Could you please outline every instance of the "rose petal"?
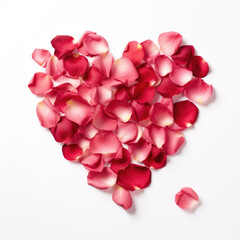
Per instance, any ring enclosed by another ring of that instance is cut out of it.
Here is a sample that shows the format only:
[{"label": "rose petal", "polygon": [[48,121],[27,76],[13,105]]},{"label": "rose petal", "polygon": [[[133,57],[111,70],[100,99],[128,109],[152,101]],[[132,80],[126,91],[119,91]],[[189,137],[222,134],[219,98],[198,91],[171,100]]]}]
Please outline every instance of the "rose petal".
[{"label": "rose petal", "polygon": [[65,72],[64,66],[63,65],[63,61],[58,59],[54,54],[52,57],[51,55],[51,57],[47,63],[46,68],[46,74],[47,74],[53,77],[53,79],[56,79]]},{"label": "rose petal", "polygon": [[85,82],[82,84],[77,88],[78,92],[79,95],[88,102],[88,104],[92,105],[93,106],[97,104],[96,96],[97,92],[97,88],[95,87],[89,87]]},{"label": "rose petal", "polygon": [[118,86],[114,94],[114,99],[125,101],[127,102],[132,99],[131,94],[129,92],[128,88],[126,86],[122,85]]},{"label": "rose petal", "polygon": [[89,70],[85,76],[84,80],[87,85],[91,87],[98,86],[100,86],[102,82],[103,76],[103,74],[94,66],[92,66]]},{"label": "rose petal", "polygon": [[209,67],[207,62],[200,56],[194,56],[191,60],[190,64],[189,65],[189,69],[192,70],[194,76],[198,78],[202,78],[206,76],[207,75],[209,71]]},{"label": "rose petal", "polygon": [[124,169],[125,168],[129,165],[131,161],[131,157],[129,151],[127,149],[123,148],[122,147],[113,160],[111,164],[111,169],[116,173],[120,170]]},{"label": "rose petal", "polygon": [[158,39],[159,44],[161,52],[165,55],[168,56],[172,56],[178,49],[180,45],[182,40],[182,36],[179,33],[171,31],[172,32],[167,32],[160,34],[159,38]]},{"label": "rose petal", "polygon": [[105,104],[109,103],[112,99],[112,93],[111,89],[104,86],[98,86],[96,90],[96,102],[101,104]]},{"label": "rose petal", "polygon": [[126,144],[134,141],[137,137],[138,133],[138,129],[136,124],[131,122],[126,122],[128,123],[119,123],[117,128],[116,130],[116,134],[119,139],[121,142]]},{"label": "rose petal", "polygon": [[[54,85],[56,87],[63,84],[68,83],[70,84],[75,88],[79,87],[82,83],[82,79],[80,78],[74,78],[66,76],[59,76],[56,80],[55,78]],[[77,92],[75,89],[74,92]],[[72,89],[71,90],[72,92]]]},{"label": "rose petal", "polygon": [[184,137],[182,133],[178,131],[174,131],[167,128],[165,129],[166,135],[166,141],[164,145],[163,144],[163,149],[167,155],[172,155],[176,153],[178,151],[185,141]]},{"label": "rose petal", "polygon": [[94,136],[94,137],[90,142],[90,149],[93,153],[106,154],[116,153],[120,150],[121,146],[121,144],[117,137],[116,137],[114,133],[110,132],[101,132]]},{"label": "rose petal", "polygon": [[207,101],[208,101],[212,94],[213,89],[212,85],[209,85],[201,79],[195,79],[186,84],[186,85],[184,88],[184,92],[183,92],[186,97],[192,101],[199,103],[204,103]]},{"label": "rose petal", "polygon": [[159,76],[163,77],[167,75],[172,72],[173,68],[173,65],[171,60],[166,56],[162,55],[158,55],[155,59],[154,62],[155,70]]},{"label": "rose petal", "polygon": [[113,192],[112,197],[113,201],[117,204],[122,207],[126,210],[130,208],[131,208],[132,204],[132,199],[131,195],[129,191],[125,189],[120,186],[116,186],[116,187]]},{"label": "rose petal", "polygon": [[145,160],[149,154],[152,148],[152,144],[148,142],[142,138],[136,143],[132,143],[128,145],[128,149],[133,159],[138,162],[141,162]]},{"label": "rose petal", "polygon": [[32,54],[32,59],[40,65],[40,66],[45,68],[49,59],[50,59],[51,55],[49,51],[44,49],[35,49],[33,53]]},{"label": "rose petal", "polygon": [[175,202],[180,208],[185,209],[190,209],[196,206],[198,202],[199,198],[197,194],[193,189],[188,187],[184,187],[176,194],[175,198]]},{"label": "rose petal", "polygon": [[167,156],[163,150],[164,149],[160,149],[154,146],[153,146],[152,150],[146,160],[143,161],[144,164],[148,167],[155,169],[159,169],[163,168],[166,164],[167,160]]},{"label": "rose petal", "polygon": [[181,101],[174,104],[174,120],[178,126],[179,125],[181,127],[188,127],[192,126],[195,122],[197,118],[198,114],[198,109],[193,103],[188,100],[184,100],[186,101]]},{"label": "rose petal", "polygon": [[88,171],[98,172],[102,172],[102,171],[104,167],[104,162],[101,154],[92,154],[90,150],[86,150],[82,155],[82,158],[81,156],[80,161]]},{"label": "rose petal", "polygon": [[138,77],[137,81],[142,82],[149,82],[152,87],[153,84],[154,86],[157,81],[158,83],[158,79],[155,73],[153,68],[148,64],[144,64],[140,66],[137,69],[137,70],[139,74],[139,79]]},{"label": "rose petal", "polygon": [[147,40],[141,43],[142,48],[143,46],[144,56],[144,60],[148,61],[149,62],[155,58],[159,53],[159,49],[157,45],[151,40]]},{"label": "rose petal", "polygon": [[151,105],[147,103],[143,104],[141,104],[135,101],[132,101],[131,103],[134,110],[134,116],[133,116],[136,121],[142,121],[147,119],[148,117],[149,119],[149,114],[151,106]]},{"label": "rose petal", "polygon": [[106,189],[112,187],[116,182],[117,176],[109,167],[105,167],[102,172],[94,172],[90,171],[87,177],[88,184],[94,187],[101,189]]},{"label": "rose petal", "polygon": [[58,122],[60,119],[60,115],[53,106],[47,99],[44,99],[44,100],[38,103],[37,106],[37,110],[36,108],[38,118],[41,125],[42,126],[46,128],[50,128],[55,126]]},{"label": "rose petal", "polygon": [[173,55],[172,54],[172,58],[176,64],[177,63],[178,65],[182,65],[184,66],[188,65],[188,64],[191,60],[195,53],[194,47],[191,45],[185,45],[180,47],[179,47],[178,51]]},{"label": "rose petal", "polygon": [[135,81],[138,77],[138,73],[132,61],[127,58],[123,58],[123,57],[115,61],[112,67],[112,77],[121,82],[125,83],[129,83],[129,84]]},{"label": "rose petal", "polygon": [[150,169],[146,167],[133,164],[131,164],[126,168],[124,169],[119,171],[118,174],[117,180],[117,184],[123,187],[124,189],[132,191],[145,188],[150,185],[151,179],[151,173]]},{"label": "rose petal", "polygon": [[62,150],[65,160],[66,159],[70,161],[74,161],[80,158],[82,154],[82,149],[76,144],[70,144],[68,145],[63,145]]},{"label": "rose petal", "polygon": [[36,72],[28,85],[29,88],[33,94],[40,96],[44,96],[44,95],[48,90],[52,88],[53,84],[50,76],[46,74],[41,72]]},{"label": "rose petal", "polygon": [[149,102],[154,98],[155,92],[155,87],[150,85],[150,83],[148,82],[141,82],[137,84],[136,85],[134,91],[134,99],[139,103],[145,103]]},{"label": "rose petal", "polygon": [[[148,131],[149,137],[151,138],[150,142],[155,145],[159,148],[161,148],[165,142],[166,140],[166,136],[165,129],[161,127],[159,127],[155,125],[151,125],[144,129],[146,130],[144,131]],[[146,140],[148,140],[147,138]]]},{"label": "rose petal", "polygon": [[126,57],[130,59],[134,64],[135,65],[140,65],[142,61],[144,56],[144,52],[141,45],[136,41],[130,41],[125,48],[123,53],[123,57]]},{"label": "rose petal", "polygon": [[187,83],[192,79],[192,71],[189,70],[183,67],[177,66],[175,66],[172,72],[169,76],[170,80],[177,85],[182,86],[183,86]]}]

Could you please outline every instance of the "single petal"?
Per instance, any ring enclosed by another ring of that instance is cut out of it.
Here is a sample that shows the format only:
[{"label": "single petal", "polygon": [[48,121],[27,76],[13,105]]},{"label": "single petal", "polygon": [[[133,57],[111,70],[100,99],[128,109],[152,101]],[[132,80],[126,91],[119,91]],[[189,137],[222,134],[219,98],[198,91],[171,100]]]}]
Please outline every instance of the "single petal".
[{"label": "single petal", "polygon": [[139,75],[139,79],[138,77],[137,81],[142,82],[149,82],[151,86],[156,84],[158,81],[158,79],[153,68],[148,64],[144,64],[140,66],[137,69]]},{"label": "single petal", "polygon": [[46,128],[50,128],[55,126],[58,122],[60,119],[60,115],[56,110],[52,104],[46,99],[44,99],[44,100],[38,103],[37,106],[37,114],[39,121],[41,125],[42,126]]},{"label": "single petal", "polygon": [[107,154],[116,153],[120,150],[121,146],[121,144],[117,137],[116,137],[114,133],[110,132],[101,132],[94,136],[94,137],[90,142],[90,150],[94,153],[103,154]]},{"label": "single petal", "polygon": [[155,125],[150,125],[148,128],[150,138],[151,136],[152,142],[152,143],[158,147],[159,148],[161,148],[165,142],[166,140],[166,136],[165,129],[161,127],[159,127]]},{"label": "single petal", "polygon": [[116,155],[111,164],[111,169],[116,173],[121,170],[125,168],[130,165],[131,160],[131,156],[128,150],[124,148],[121,148],[119,152]]},{"label": "single petal", "polygon": [[54,38],[53,38],[51,42],[52,46],[55,50],[54,55],[59,58],[60,58],[67,54],[71,52],[76,48],[76,44],[73,37],[66,35],[59,35]]},{"label": "single petal", "polygon": [[88,71],[86,75],[85,76],[84,80],[87,85],[91,87],[96,86],[100,86],[102,82],[103,76],[103,74],[94,66],[92,66]]},{"label": "single petal", "polygon": [[195,50],[193,46],[191,45],[186,45],[179,47],[178,51],[173,55],[172,54],[172,58],[176,64],[177,63],[178,65],[182,65],[184,66],[188,65],[195,53]]},{"label": "single petal", "polygon": [[181,93],[182,92],[184,88],[173,83],[169,78],[170,77],[163,77],[160,84],[156,89],[163,97],[170,98]]},{"label": "single petal", "polygon": [[176,153],[178,151],[185,141],[184,137],[182,133],[178,131],[174,131],[167,128],[165,129],[166,135],[166,141],[164,145],[163,144],[163,149],[167,155],[172,155]]},{"label": "single petal", "polygon": [[46,74],[41,72],[36,72],[28,85],[29,88],[33,94],[40,96],[44,96],[45,93],[52,88],[53,84],[50,76]]},{"label": "single petal", "polygon": [[184,187],[176,194],[175,198],[175,202],[180,208],[185,209],[190,209],[196,206],[198,202],[199,198],[197,194],[193,189],[188,187]]},{"label": "single petal", "polygon": [[93,116],[93,121],[92,119],[93,125],[94,127],[100,130],[111,131],[115,130],[117,126],[118,122],[116,118],[113,117],[113,115],[111,115],[105,110],[104,106],[100,105],[98,105],[95,109]]},{"label": "single petal", "polygon": [[206,76],[207,75],[209,71],[209,67],[207,62],[200,56],[194,56],[191,60],[190,64],[189,65],[189,69],[192,70],[194,76],[198,78],[202,78]]},{"label": "single petal", "polygon": [[35,49],[33,53],[32,54],[32,59],[40,65],[40,66],[45,68],[49,59],[50,59],[51,55],[49,51],[44,49]]},{"label": "single petal", "polygon": [[66,72],[63,65],[63,60],[60,60],[54,55],[52,56],[51,57],[47,63],[46,68],[46,74],[47,74],[53,77],[53,79],[57,79],[60,76]]},{"label": "single petal", "polygon": [[132,113],[132,108],[131,104],[128,103],[120,100],[112,100],[109,105],[108,105],[106,110],[112,114],[116,117],[120,119],[121,121],[125,123],[129,121],[131,117]]},{"label": "single petal", "polygon": [[167,156],[163,149],[160,149],[156,147],[153,147],[152,150],[146,160],[143,161],[143,162],[147,167],[155,169],[159,169],[163,168],[166,164],[167,160]]},{"label": "single petal", "polygon": [[80,161],[88,171],[98,172],[102,172],[102,171],[104,167],[104,162],[101,154],[92,154],[90,150],[86,150],[82,155],[82,158],[81,156]]},{"label": "single petal", "polygon": [[55,140],[55,141],[60,142],[67,143],[70,141],[77,130],[78,129],[78,125],[69,120],[64,116],[62,116],[60,120],[56,125],[57,126],[52,127],[50,130]]},{"label": "single petal", "polygon": [[97,103],[96,96],[97,92],[97,88],[95,87],[91,87],[86,84],[85,85],[85,81],[84,83],[80,85],[77,89],[79,95],[88,102],[89,105],[95,106]]},{"label": "single petal", "polygon": [[155,92],[155,87],[150,85],[150,83],[148,82],[141,82],[135,85],[135,86],[133,98],[139,103],[145,103],[149,102],[154,98]]},{"label": "single petal", "polygon": [[178,49],[180,45],[182,40],[182,36],[179,33],[171,31],[172,32],[167,32],[160,34],[159,39],[158,37],[158,41],[160,48],[161,52],[165,55],[168,56],[172,56]]},{"label": "single petal", "polygon": [[182,86],[183,86],[187,83],[192,79],[192,71],[189,70],[183,67],[179,66],[175,66],[172,72],[169,76],[170,80],[177,85]]},{"label": "single petal", "polygon": [[123,58],[123,57],[115,61],[112,67],[112,77],[121,82],[125,83],[129,83],[129,84],[135,81],[138,77],[138,73],[132,61],[127,58]]},{"label": "single petal", "polygon": [[152,123],[156,124],[157,126],[164,127],[169,125],[172,124],[173,120],[173,115],[172,113],[167,106],[161,103],[155,103],[152,108],[150,112],[150,116]]},{"label": "single petal", "polygon": [[171,60],[166,56],[162,55],[159,55],[155,58],[154,63],[155,70],[159,76],[163,77],[167,75],[172,72],[173,68],[173,65]]},{"label": "single petal", "polygon": [[123,53],[123,57],[129,58],[135,65],[140,65],[142,61],[144,56],[144,52],[141,45],[136,41],[130,41],[125,48]]},{"label": "single petal", "polygon": [[174,120],[178,126],[179,125],[181,127],[188,127],[192,126],[195,122],[197,118],[198,114],[198,109],[193,103],[188,100],[184,100],[186,101],[181,101],[174,104]]},{"label": "single petal", "polygon": [[96,90],[96,102],[100,104],[105,104],[109,103],[112,99],[112,94],[113,96],[111,89],[112,88],[108,88],[104,86],[98,86]]},{"label": "single petal", "polygon": [[157,45],[151,40],[147,40],[141,43],[142,48],[143,46],[144,56],[144,60],[149,61],[153,60],[159,53],[159,49]]},{"label": "single petal", "polygon": [[149,154],[152,148],[152,144],[148,142],[142,138],[136,143],[133,143],[128,145],[128,149],[133,159],[138,162],[141,162],[145,160]]},{"label": "single petal", "polygon": [[138,133],[138,129],[136,124],[132,122],[129,122],[125,123],[119,123],[117,128],[116,131],[116,136],[118,137],[121,142],[126,144],[134,141],[137,137]]},{"label": "single petal", "polygon": [[70,161],[74,161],[80,158],[82,154],[82,149],[76,144],[70,144],[68,145],[63,145],[62,150],[65,160],[66,159]]},{"label": "single petal", "polygon": [[117,204],[122,207],[126,210],[130,208],[131,208],[132,204],[132,199],[131,195],[129,191],[125,189],[120,186],[116,186],[116,187],[113,192],[112,197],[113,201]]},{"label": "single petal", "polygon": [[106,189],[111,187],[115,185],[117,177],[117,176],[109,167],[105,167],[102,172],[96,172],[90,171],[87,177],[88,184],[94,187],[101,189]]},{"label": "single petal", "polygon": [[194,79],[186,84],[184,88],[184,92],[183,92],[186,97],[192,101],[199,103],[203,103],[207,101],[208,101],[212,94],[213,89],[212,85],[207,84],[204,80],[200,79]]},{"label": "single petal", "polygon": [[74,77],[79,77],[85,74],[86,71],[88,67],[88,62],[87,58],[81,55],[76,54],[72,55],[73,54],[69,55],[65,58],[64,59],[64,67],[69,74]]},{"label": "single petal", "polygon": [[124,189],[132,191],[145,188],[150,185],[151,179],[151,172],[149,168],[142,166],[140,166],[135,164],[131,164],[126,168],[124,169],[119,171],[118,174],[117,180],[117,184],[123,187]]},{"label": "single petal", "polygon": [[142,121],[147,119],[148,117],[149,119],[149,114],[151,106],[151,105],[147,103],[141,104],[135,101],[132,101],[131,103],[134,110],[134,112],[133,116],[136,121]]},{"label": "single petal", "polygon": [[131,100],[132,98],[127,87],[123,85],[121,85],[117,87],[115,92],[114,95],[114,99],[125,101],[127,102]]}]

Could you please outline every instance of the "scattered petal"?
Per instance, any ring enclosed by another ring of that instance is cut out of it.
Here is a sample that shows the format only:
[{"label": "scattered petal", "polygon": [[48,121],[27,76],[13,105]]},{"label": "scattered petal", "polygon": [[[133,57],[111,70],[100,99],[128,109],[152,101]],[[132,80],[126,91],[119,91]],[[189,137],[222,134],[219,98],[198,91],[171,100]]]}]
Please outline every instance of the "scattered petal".
[{"label": "scattered petal", "polygon": [[159,53],[159,49],[157,45],[151,40],[147,40],[141,43],[142,48],[143,46],[144,56],[144,60],[148,61],[148,62],[154,59]]},{"label": "scattered petal", "polygon": [[33,53],[32,54],[32,59],[40,65],[40,66],[45,68],[49,59],[50,59],[51,55],[49,51],[44,49],[35,49]]},{"label": "scattered petal", "polygon": [[187,66],[191,60],[195,53],[194,47],[191,45],[186,45],[179,47],[178,51],[173,55],[172,54],[172,58],[176,64],[177,63],[179,65]]},{"label": "scattered petal", "polygon": [[193,208],[197,205],[199,198],[197,194],[193,189],[188,187],[184,187],[176,194],[175,198],[175,202],[180,208],[185,209],[189,209]]},{"label": "scattered petal", "polygon": [[80,158],[82,154],[82,150],[78,145],[74,144],[70,144],[68,145],[63,145],[62,150],[63,154],[65,158],[66,159],[70,161],[74,161]]},{"label": "scattered petal", "polygon": [[120,186],[116,186],[116,187],[113,192],[112,198],[115,203],[122,207],[126,210],[130,208],[131,208],[132,204],[132,199],[131,195],[129,191],[125,189]]},{"label": "scattered petal", "polygon": [[202,78],[206,76],[207,75],[209,71],[209,67],[207,62],[200,56],[194,56],[191,60],[190,64],[189,65],[189,69],[192,70],[194,76],[198,78]]},{"label": "scattered petal", "polygon": [[162,77],[166,76],[167,75],[172,72],[173,68],[173,65],[171,60],[166,56],[162,55],[159,55],[155,58],[154,63],[155,69],[158,75]]}]

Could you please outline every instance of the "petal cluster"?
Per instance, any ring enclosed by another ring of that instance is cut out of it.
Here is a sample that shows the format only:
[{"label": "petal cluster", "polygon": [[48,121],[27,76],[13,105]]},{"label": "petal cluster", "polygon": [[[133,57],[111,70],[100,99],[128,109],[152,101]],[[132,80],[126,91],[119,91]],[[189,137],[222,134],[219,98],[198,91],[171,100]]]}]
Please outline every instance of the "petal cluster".
[{"label": "petal cluster", "polygon": [[[127,44],[120,58],[114,59],[105,38],[93,32],[87,31],[77,40],[67,35],[59,35],[50,41],[54,50],[53,54],[43,49],[35,49],[32,55],[33,60],[44,70],[34,74],[28,86],[32,93],[43,98],[37,105],[37,116],[41,125],[45,128],[49,129],[55,141],[61,143],[63,155],[67,160],[79,163],[88,171],[87,181],[89,185],[101,189],[112,189],[112,201],[126,209],[132,208],[132,192],[149,186],[151,182],[151,170],[163,168],[167,163],[167,156],[177,153],[185,141],[182,131],[191,126],[196,122],[199,110],[195,103],[206,103],[212,95],[213,87],[202,79],[210,72],[207,62],[200,56],[195,55],[195,51],[193,45],[183,45],[181,34],[174,32],[166,32],[159,35],[158,44],[149,39],[143,42],[132,41]],[[187,189],[183,189],[176,197],[176,203],[183,208],[191,207],[197,200],[197,196]]]}]

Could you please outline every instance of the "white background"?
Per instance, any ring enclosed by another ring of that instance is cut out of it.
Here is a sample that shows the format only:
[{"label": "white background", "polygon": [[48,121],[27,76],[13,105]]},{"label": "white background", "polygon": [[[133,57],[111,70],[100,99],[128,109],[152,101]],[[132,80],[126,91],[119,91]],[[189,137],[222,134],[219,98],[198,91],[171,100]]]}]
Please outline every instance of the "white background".
[{"label": "white background", "polygon": [[[195,1],[191,0],[123,1],[92,1],[70,0],[62,1],[0,0],[0,156],[0,240],[59,240],[124,239],[203,240],[240,240],[239,218],[240,214],[240,195],[239,191],[240,175],[240,132],[239,125],[240,113],[239,97],[240,81],[239,77],[240,59],[240,6],[238,0],[207,0]],[[202,55],[210,64],[211,72],[205,80],[214,86],[215,92],[212,102],[207,106],[200,106],[200,115],[195,127],[185,132],[186,144],[179,155],[170,157],[166,168],[153,173],[151,186],[145,190],[134,195],[134,207],[128,213],[112,202],[110,194],[88,186],[86,179],[87,171],[82,167],[64,160],[60,145],[55,142],[50,133],[39,125],[34,109],[38,100],[26,87],[34,72],[42,70],[31,60],[31,53],[36,48],[51,49],[50,41],[55,35],[68,34],[78,39],[85,30],[95,31],[106,38],[114,55],[118,58],[129,40],[143,41],[149,38],[157,42],[158,35],[163,32],[173,30],[182,34],[185,43],[195,45],[198,54]],[[199,195],[202,204],[193,212],[186,212],[177,207],[174,202],[174,196],[183,186],[191,186]]]}]

